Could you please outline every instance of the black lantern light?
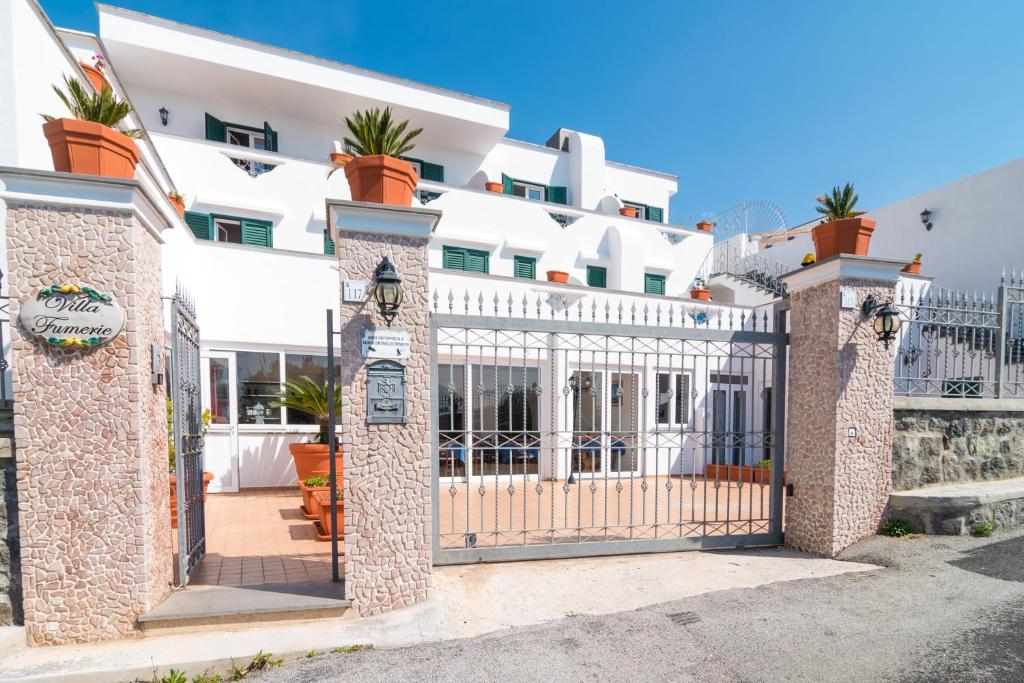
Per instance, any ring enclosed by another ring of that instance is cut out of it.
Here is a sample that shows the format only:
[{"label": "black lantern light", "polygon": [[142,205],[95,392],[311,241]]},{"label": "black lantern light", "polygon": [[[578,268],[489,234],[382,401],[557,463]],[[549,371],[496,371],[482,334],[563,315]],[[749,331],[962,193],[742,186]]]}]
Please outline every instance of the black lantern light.
[{"label": "black lantern light", "polygon": [[896,337],[901,327],[901,321],[899,312],[891,301],[880,305],[873,295],[869,295],[862,306],[862,312],[865,318],[875,316],[872,325],[878,339],[888,349],[891,343]]},{"label": "black lantern light", "polygon": [[382,316],[390,327],[404,298],[404,294],[401,287],[401,280],[389,259],[385,257],[375,270],[375,283],[373,293],[374,299]]},{"label": "black lantern light", "polygon": [[159,113],[161,122],[163,126],[168,126],[168,120],[169,112],[166,108],[162,106],[158,111]]},{"label": "black lantern light", "polygon": [[932,229],[933,225],[931,221],[932,212],[926,208],[919,214],[922,223],[929,231]]}]

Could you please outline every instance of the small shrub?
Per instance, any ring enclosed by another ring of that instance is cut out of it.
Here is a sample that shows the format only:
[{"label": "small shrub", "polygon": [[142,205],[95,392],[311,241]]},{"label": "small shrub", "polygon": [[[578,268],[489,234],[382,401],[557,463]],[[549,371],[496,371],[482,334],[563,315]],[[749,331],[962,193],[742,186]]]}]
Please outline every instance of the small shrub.
[{"label": "small shrub", "polygon": [[239,681],[245,678],[251,673],[255,671],[262,671],[281,666],[284,662],[284,658],[274,658],[272,654],[265,653],[261,649],[244,669],[233,664],[229,669],[228,674],[228,681]]},{"label": "small shrub", "polygon": [[990,537],[999,525],[993,520],[982,521],[971,526],[969,531],[972,536],[981,537]]},{"label": "small shrub", "polygon": [[331,652],[337,654],[348,654],[372,651],[375,647],[372,645],[355,644],[355,645],[332,648]]},{"label": "small shrub", "polygon": [[772,461],[769,459],[765,459],[760,461],[755,466],[764,469],[770,469]]},{"label": "small shrub", "polygon": [[896,538],[902,538],[910,535],[914,532],[909,523],[902,520],[894,519],[888,521],[881,527],[881,534]]},{"label": "small shrub", "polygon": [[193,676],[191,683],[222,683],[223,678],[220,674],[207,672]]},{"label": "small shrub", "polygon": [[325,475],[312,475],[304,480],[304,485],[308,487],[326,487],[329,483],[329,477]]},{"label": "small shrub", "polygon": [[323,654],[321,651],[315,649],[311,649],[305,656],[307,658],[314,658],[319,656]]},{"label": "small shrub", "polygon": [[156,683],[189,683],[185,673],[179,670],[172,668],[167,675],[153,678]]}]

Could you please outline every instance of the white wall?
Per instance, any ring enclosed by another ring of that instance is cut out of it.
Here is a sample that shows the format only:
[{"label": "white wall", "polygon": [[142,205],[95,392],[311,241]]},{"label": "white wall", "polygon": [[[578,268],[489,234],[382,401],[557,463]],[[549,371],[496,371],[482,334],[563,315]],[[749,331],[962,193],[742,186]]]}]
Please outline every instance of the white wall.
[{"label": "white wall", "polygon": [[[1024,268],[1024,157],[950,184],[871,211],[867,215],[876,219],[877,225],[870,244],[869,255],[910,261],[918,251],[923,254],[922,274],[934,277],[936,286],[989,291],[998,286],[1002,268]],[[792,241],[779,243],[764,251],[765,256],[795,265],[813,246],[810,234],[796,236]],[[932,211],[933,228],[929,231],[921,222],[920,213],[926,208]]]}]

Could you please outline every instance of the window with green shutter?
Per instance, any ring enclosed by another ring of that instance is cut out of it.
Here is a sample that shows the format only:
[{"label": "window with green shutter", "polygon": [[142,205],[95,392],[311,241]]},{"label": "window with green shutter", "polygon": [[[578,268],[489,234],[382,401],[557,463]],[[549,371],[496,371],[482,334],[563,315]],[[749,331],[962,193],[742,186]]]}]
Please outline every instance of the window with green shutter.
[{"label": "window with green shutter", "polygon": [[646,219],[650,221],[659,222],[663,222],[663,209],[658,207],[648,206],[646,208]]},{"label": "window with green shutter", "polygon": [[560,204],[564,205],[568,204],[567,197],[567,188],[560,186],[549,186],[546,188],[545,197],[547,202]]},{"label": "window with green shutter", "polygon": [[502,173],[503,193],[534,200],[568,205],[567,188],[562,186],[550,186],[514,178]]},{"label": "window with green shutter", "polygon": [[525,279],[536,279],[536,259],[532,257],[514,255],[514,277]]},{"label": "window with green shutter", "polygon": [[187,226],[198,239],[229,243],[244,244],[267,247],[273,247],[273,224],[269,221],[217,214],[213,215],[204,213],[187,211],[184,217]]},{"label": "window with green shutter", "polygon": [[636,209],[636,218],[641,219],[646,219],[648,207],[644,204],[627,200],[623,200],[623,206]]},{"label": "window with green shutter", "polygon": [[460,270],[468,272],[489,273],[489,252],[458,247],[443,246],[443,268],[451,270]]},{"label": "window with green shutter", "polygon": [[190,211],[185,211],[184,218],[186,224],[197,239],[210,240],[214,240],[212,217],[208,214]]},{"label": "window with green shutter", "polygon": [[268,247],[273,247],[272,232],[272,223],[268,221],[249,219],[241,219],[241,243],[248,245]]},{"label": "window with green shutter", "polygon": [[324,242],[323,246],[325,255],[335,255],[335,244],[333,240],[330,235],[329,230],[325,229],[323,234]]},{"label": "window with green shutter", "polygon": [[665,295],[666,276],[662,275],[649,273],[645,273],[644,280],[644,291],[646,294]]},{"label": "window with green shutter", "polygon": [[444,183],[444,169],[442,165],[427,162],[420,159],[405,157],[400,157],[404,160],[412,164],[418,176],[422,180]]},{"label": "window with green shutter", "polygon": [[591,287],[600,288],[607,288],[607,270],[605,267],[588,265],[586,272],[587,285]]}]

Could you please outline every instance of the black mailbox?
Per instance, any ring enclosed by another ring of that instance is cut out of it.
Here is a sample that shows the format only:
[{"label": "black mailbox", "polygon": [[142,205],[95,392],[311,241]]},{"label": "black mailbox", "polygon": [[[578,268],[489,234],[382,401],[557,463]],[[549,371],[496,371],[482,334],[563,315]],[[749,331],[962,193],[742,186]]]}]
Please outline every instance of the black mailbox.
[{"label": "black mailbox", "polygon": [[367,365],[367,424],[403,424],[407,423],[405,392],[405,369],[403,365],[391,360],[381,360]]}]

